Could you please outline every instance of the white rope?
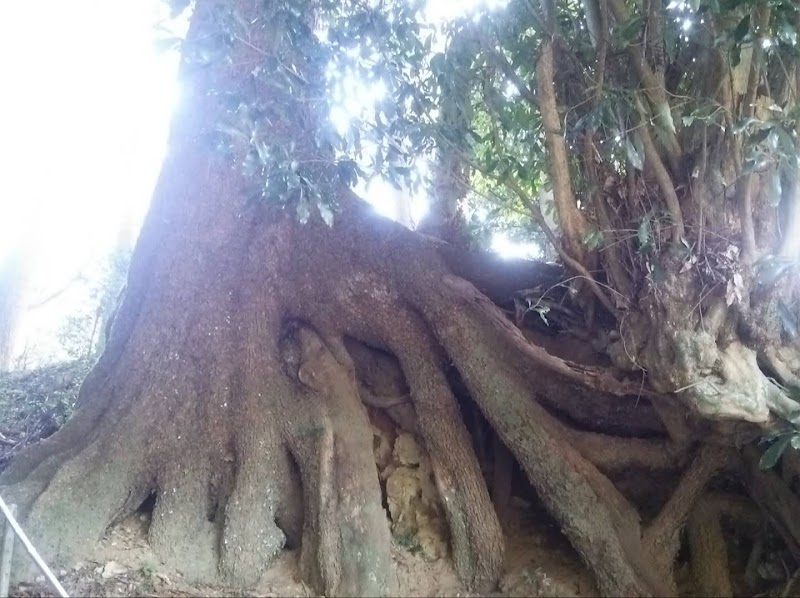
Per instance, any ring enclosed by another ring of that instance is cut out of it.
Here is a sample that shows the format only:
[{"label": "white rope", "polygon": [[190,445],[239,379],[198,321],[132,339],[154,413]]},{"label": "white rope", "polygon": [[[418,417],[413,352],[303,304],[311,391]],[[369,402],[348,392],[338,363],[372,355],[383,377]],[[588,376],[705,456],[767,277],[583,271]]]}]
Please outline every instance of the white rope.
[{"label": "white rope", "polygon": [[62,598],[69,598],[68,594],[50,569],[40,556],[14,517],[4,500],[0,496],[0,509],[8,522],[27,550],[38,566]]}]

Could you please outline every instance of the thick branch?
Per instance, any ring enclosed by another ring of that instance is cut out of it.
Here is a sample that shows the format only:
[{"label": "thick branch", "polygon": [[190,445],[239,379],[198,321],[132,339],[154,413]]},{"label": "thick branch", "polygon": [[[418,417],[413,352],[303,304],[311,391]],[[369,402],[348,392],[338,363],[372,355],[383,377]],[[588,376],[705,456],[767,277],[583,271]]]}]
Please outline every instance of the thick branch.
[{"label": "thick branch", "polygon": [[[784,237],[781,246],[781,255],[792,258],[800,258],[800,165],[790,176],[790,188],[784,200],[788,202],[787,209],[786,227],[783,232]],[[800,58],[795,58],[793,90],[796,98],[800,96]],[[795,152],[800,156],[800,119],[795,125]],[[796,24],[800,28],[800,13],[795,18]]]},{"label": "thick branch", "polygon": [[[671,121],[670,108],[665,87],[651,68],[647,61],[643,48],[640,44],[630,43],[628,48],[635,69],[640,79],[642,87],[660,122],[661,128],[665,133],[667,154],[669,159],[670,167],[676,172],[678,171],[682,152],[678,139]],[[621,24],[626,23],[630,18],[623,0],[607,0],[617,22]]]},{"label": "thick branch", "polygon": [[727,548],[720,521],[719,515],[701,499],[689,519],[687,526],[687,533],[692,570],[703,595],[710,596],[733,596],[733,591],[729,573]]},{"label": "thick branch", "polygon": [[468,302],[454,310],[451,306],[462,301],[463,282],[447,279],[454,295],[450,301],[432,294],[426,298],[424,309],[428,318],[435,324],[437,336],[458,369],[478,406],[505,444],[515,455],[550,512],[554,515],[567,536],[596,574],[600,591],[610,595],[666,595],[671,592],[668,583],[654,572],[647,555],[642,549],[638,516],[630,504],[598,470],[580,455],[570,443],[562,440],[561,425],[533,399],[540,389],[532,388],[515,365],[505,360],[491,341],[485,338],[476,322],[490,316],[483,306]]},{"label": "thick branch", "polygon": [[603,14],[603,6],[598,6],[598,0],[582,0],[581,2],[584,12],[586,20],[586,25],[589,32],[592,45],[599,49],[603,37],[605,28],[602,22],[605,17]]},{"label": "thick branch", "polygon": [[698,498],[710,480],[724,465],[729,449],[717,446],[706,445],[700,451],[690,466],[683,474],[676,489],[658,515],[644,531],[642,540],[645,547],[650,551],[656,565],[660,570],[661,576],[670,579],[673,564],[679,550],[681,533]]},{"label": "thick branch", "polygon": [[[742,102],[742,112],[744,120],[751,117],[755,114],[755,105],[758,85],[760,80],[764,51],[763,42],[769,23],[771,8],[766,4],[760,4],[755,7],[751,18],[753,25],[752,29],[754,34],[753,49],[746,92]],[[754,180],[754,173],[748,173],[739,179],[736,188],[736,194],[742,231],[742,256],[746,263],[753,263],[757,257],[757,250],[753,217],[753,203],[752,199]]]},{"label": "thick branch", "polygon": [[623,267],[619,255],[617,239],[618,235],[612,224],[605,198],[601,190],[595,165],[594,157],[597,151],[591,134],[587,133],[583,138],[583,157],[590,184],[592,201],[595,207],[597,216],[602,227],[611,237],[614,241],[603,248],[602,253],[606,259],[611,280],[614,287],[625,297],[632,297],[632,281]]},{"label": "thick branch", "polygon": [[685,235],[684,222],[679,200],[671,177],[663,163],[650,133],[647,122],[647,117],[641,102],[637,99],[637,107],[639,114],[639,127],[638,132],[644,147],[645,158],[653,169],[659,186],[664,196],[673,223],[672,240],[678,244]]},{"label": "thick branch", "polygon": [[524,288],[531,288],[543,284],[550,286],[555,285],[564,278],[564,269],[560,266],[539,261],[505,258],[486,252],[469,252],[449,244],[442,244],[438,250],[454,274],[469,281],[494,302],[498,304],[505,304],[510,301],[514,293]]},{"label": "thick branch", "polygon": [[[609,43],[608,20],[608,0],[599,0],[599,24],[600,36],[597,48],[597,59],[595,71],[595,93],[594,95],[595,103],[599,103],[602,96],[602,92],[604,84],[608,47]],[[587,2],[593,2],[596,0],[584,0]]]},{"label": "thick branch", "polygon": [[588,227],[585,218],[578,208],[571,185],[567,153],[558,112],[554,84],[553,44],[552,39],[547,39],[543,42],[536,72],[537,90],[540,101],[540,109],[549,158],[550,174],[553,190],[553,194],[559,218],[559,224],[565,238],[567,252],[576,260],[583,264],[586,252],[582,242]]}]

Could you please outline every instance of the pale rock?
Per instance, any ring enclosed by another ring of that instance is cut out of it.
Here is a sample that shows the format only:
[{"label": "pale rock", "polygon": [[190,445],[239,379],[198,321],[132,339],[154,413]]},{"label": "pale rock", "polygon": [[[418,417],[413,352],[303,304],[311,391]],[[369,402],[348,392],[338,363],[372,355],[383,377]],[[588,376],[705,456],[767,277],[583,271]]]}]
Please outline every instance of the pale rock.
[{"label": "pale rock", "polygon": [[396,461],[402,465],[418,465],[422,459],[421,454],[421,449],[413,435],[406,433],[402,433],[396,439],[394,447],[394,457]]},{"label": "pale rock", "polygon": [[126,573],[128,569],[124,566],[120,564],[115,561],[110,561],[103,567],[101,575],[103,579],[109,579],[117,576]]}]

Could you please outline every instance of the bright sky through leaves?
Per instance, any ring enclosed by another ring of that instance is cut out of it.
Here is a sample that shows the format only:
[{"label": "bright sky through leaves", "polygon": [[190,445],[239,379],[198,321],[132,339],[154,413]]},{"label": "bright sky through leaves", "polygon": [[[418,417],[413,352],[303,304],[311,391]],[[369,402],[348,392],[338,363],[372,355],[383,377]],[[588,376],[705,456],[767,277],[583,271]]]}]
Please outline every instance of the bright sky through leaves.
[{"label": "bright sky through leaves", "polygon": [[[177,51],[159,51],[155,26],[169,11],[159,0],[72,0],[68,2],[6,2],[0,9],[0,52],[4,82],[0,111],[3,174],[0,178],[0,258],[23,247],[33,252],[30,267],[31,298],[33,302],[59,289],[80,272],[88,269],[114,247],[122,229],[136,236],[163,159],[170,115],[180,93],[175,78],[178,61]],[[330,114],[336,126],[345,127],[348,120],[384,96],[387,90],[379,84],[367,85],[353,78],[343,80],[345,100]],[[430,0],[423,17],[433,24],[485,10],[500,10],[507,0]],[[404,221],[398,210],[399,193],[381,179],[359,188],[382,214]],[[44,334],[72,309],[68,301],[62,301],[59,309],[33,310],[23,322],[22,337]],[[428,208],[424,194],[410,198],[410,219],[417,223]],[[495,247],[505,254],[530,254],[530,250],[500,237]]]}]

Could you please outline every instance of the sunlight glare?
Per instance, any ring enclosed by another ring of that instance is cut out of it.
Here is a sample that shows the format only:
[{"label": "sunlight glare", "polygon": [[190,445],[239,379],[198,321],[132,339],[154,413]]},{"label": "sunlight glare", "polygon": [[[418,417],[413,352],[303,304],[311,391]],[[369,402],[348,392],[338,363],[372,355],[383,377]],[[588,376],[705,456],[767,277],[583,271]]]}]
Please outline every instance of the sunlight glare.
[{"label": "sunlight glare", "polygon": [[538,244],[534,243],[523,243],[511,240],[505,233],[494,233],[492,236],[491,249],[503,257],[508,258],[543,259],[543,254]]},{"label": "sunlight glare", "polygon": [[449,21],[475,13],[497,10],[503,8],[508,4],[508,0],[461,0],[459,3],[452,0],[428,0],[424,13],[424,19],[429,23],[439,23]]},{"label": "sunlight glare", "polygon": [[[110,251],[121,236],[135,239],[163,158],[171,112],[177,98],[176,72],[178,52],[158,53],[154,45],[154,24],[169,9],[159,0],[128,2],[101,0],[75,0],[55,3],[5,2],[0,10],[0,49],[5,91],[0,99],[0,124],[4,133],[0,152],[7,169],[0,181],[0,258],[15,250],[27,250],[32,256],[28,267],[31,294],[48,295]],[[30,312],[31,320],[45,320],[44,309]],[[37,323],[22,323],[29,328]]]}]

